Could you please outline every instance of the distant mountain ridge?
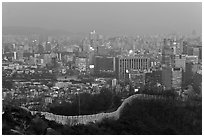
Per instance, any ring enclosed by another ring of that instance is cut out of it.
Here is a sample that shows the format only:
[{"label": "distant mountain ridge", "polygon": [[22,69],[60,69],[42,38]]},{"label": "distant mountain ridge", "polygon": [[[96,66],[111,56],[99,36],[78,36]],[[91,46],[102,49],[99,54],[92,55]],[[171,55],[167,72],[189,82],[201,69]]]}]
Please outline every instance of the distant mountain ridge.
[{"label": "distant mountain ridge", "polygon": [[34,27],[25,27],[17,26],[19,27],[13,26],[4,26],[6,27],[2,27],[2,34],[5,35],[30,35],[34,34],[45,35],[52,35],[50,36],[57,35],[66,35],[72,37],[77,37],[79,38],[84,37],[88,34],[80,32],[78,33],[69,32],[65,30],[51,30],[42,28]]}]

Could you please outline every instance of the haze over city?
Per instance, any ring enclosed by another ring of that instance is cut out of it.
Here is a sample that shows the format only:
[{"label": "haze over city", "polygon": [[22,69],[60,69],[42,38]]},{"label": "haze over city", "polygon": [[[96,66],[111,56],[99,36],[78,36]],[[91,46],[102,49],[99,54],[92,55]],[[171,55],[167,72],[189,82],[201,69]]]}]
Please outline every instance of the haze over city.
[{"label": "haze over city", "polygon": [[99,3],[101,2],[93,3],[61,3],[63,2],[56,3],[52,2],[48,3],[34,3],[30,2],[28,3],[3,3],[2,14],[3,12],[3,27],[9,27],[13,26],[18,27],[18,26],[40,28],[51,30],[62,30],[71,32],[84,33],[90,32],[90,31],[95,29],[98,32],[104,35],[125,35],[148,34],[169,33],[180,32],[178,33],[188,34],[195,30],[197,34],[201,34],[202,26],[202,3],[168,3],[170,2],[162,3],[111,3]]},{"label": "haze over city", "polygon": [[107,3],[72,3],[68,2],[24,3],[3,3],[2,47],[2,135],[9,135],[202,135],[202,19],[202,2],[162,3],[142,3],[136,2],[129,3],[123,2]]}]

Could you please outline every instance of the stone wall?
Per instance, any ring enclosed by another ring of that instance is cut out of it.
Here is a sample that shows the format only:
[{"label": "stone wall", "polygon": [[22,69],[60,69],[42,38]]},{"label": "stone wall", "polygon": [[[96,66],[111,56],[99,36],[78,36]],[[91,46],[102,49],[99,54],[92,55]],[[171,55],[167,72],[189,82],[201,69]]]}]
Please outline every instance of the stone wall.
[{"label": "stone wall", "polygon": [[[94,123],[99,122],[106,118],[108,118],[115,119],[115,120],[119,119],[121,112],[126,105],[131,103],[134,99],[150,100],[165,100],[169,99],[161,96],[151,95],[139,94],[135,94],[125,99],[121,105],[120,105],[116,111],[109,113],[100,113],[91,115],[87,115],[71,116],[56,115],[51,113],[45,112],[39,112],[43,115],[44,115],[47,120],[54,121],[61,124],[65,125],[69,125],[71,126],[75,125],[82,124]],[[38,113],[38,111],[31,111],[32,114],[34,114]]]}]

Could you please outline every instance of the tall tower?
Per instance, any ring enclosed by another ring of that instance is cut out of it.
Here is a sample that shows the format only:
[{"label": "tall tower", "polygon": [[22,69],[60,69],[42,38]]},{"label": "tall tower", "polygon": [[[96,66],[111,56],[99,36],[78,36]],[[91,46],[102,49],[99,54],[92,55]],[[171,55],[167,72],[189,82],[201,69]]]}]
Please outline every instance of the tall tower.
[{"label": "tall tower", "polygon": [[165,66],[172,66],[173,64],[173,60],[174,50],[175,50],[173,46],[171,45],[173,45],[173,41],[169,39],[167,40],[168,39],[164,39],[162,51],[162,64]]},{"label": "tall tower", "polygon": [[95,50],[96,49],[97,39],[97,34],[95,30],[94,30],[90,32],[89,37],[91,48],[92,46]]}]

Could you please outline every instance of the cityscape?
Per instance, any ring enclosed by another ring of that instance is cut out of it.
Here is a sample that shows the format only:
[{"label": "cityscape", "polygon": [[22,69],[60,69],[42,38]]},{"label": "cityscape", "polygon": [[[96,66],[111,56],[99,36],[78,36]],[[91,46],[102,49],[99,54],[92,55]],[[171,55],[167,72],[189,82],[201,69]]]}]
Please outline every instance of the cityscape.
[{"label": "cityscape", "polygon": [[[2,34],[2,134],[5,135],[202,135],[202,36],[201,31],[202,23],[201,19],[202,3],[197,2],[193,3],[177,2],[171,3],[129,3],[131,9],[135,5],[143,5],[145,10],[145,5],[149,5],[154,9],[155,5],[162,6],[175,6],[175,11],[180,12],[182,7],[194,16],[196,15],[198,19],[193,21],[201,23],[200,27],[196,26],[192,29],[186,25],[184,31],[175,30],[159,33],[140,33],[134,30],[121,33],[124,28],[114,34],[111,28],[92,27],[85,32],[78,22],[76,25],[80,31],[71,33],[66,30],[60,29],[56,31],[58,26],[52,31],[41,26],[32,26],[25,15],[31,16],[37,20],[42,7],[49,9],[49,4],[58,7],[60,13],[60,4],[64,9],[66,6],[76,9],[83,5],[102,18],[108,16],[102,20],[108,19],[109,15],[102,13],[96,9],[98,5],[109,5],[112,12],[111,4],[119,8],[121,3],[90,3],[73,3],[73,6],[70,2],[62,3],[60,2],[56,4],[47,2],[43,3],[24,3],[2,2],[3,13]],[[77,11],[82,15],[85,27],[87,30],[85,23],[90,21],[85,9]],[[45,12],[47,19],[46,25],[52,24],[49,19],[61,21],[54,14],[52,17]],[[31,13],[28,9],[31,5],[39,7],[39,11]],[[19,11],[19,18],[15,13],[21,6],[22,12]],[[180,19],[176,18],[176,23],[184,19],[183,15]],[[25,22],[25,26],[19,25],[20,21]],[[114,12],[119,16],[124,17],[121,13]],[[198,9],[200,15],[196,14],[195,9]],[[67,10],[67,17],[72,14]],[[103,24],[103,22],[97,21],[93,23],[97,23]],[[129,8],[126,2],[124,8]],[[67,18],[60,14],[59,17]],[[27,27],[26,22],[31,25]],[[111,17],[110,22],[115,18]],[[175,28],[180,27],[174,24]],[[23,13],[26,9],[28,13]],[[158,9],[158,13],[163,12]],[[13,23],[13,18],[17,21]],[[32,20],[34,24],[39,24]],[[77,13],[74,13],[78,19]],[[176,9],[179,4],[180,8]],[[133,12],[130,16],[134,16]],[[175,16],[173,12],[171,16]],[[147,28],[144,32],[148,32]],[[52,11],[51,13],[59,11]]]}]

